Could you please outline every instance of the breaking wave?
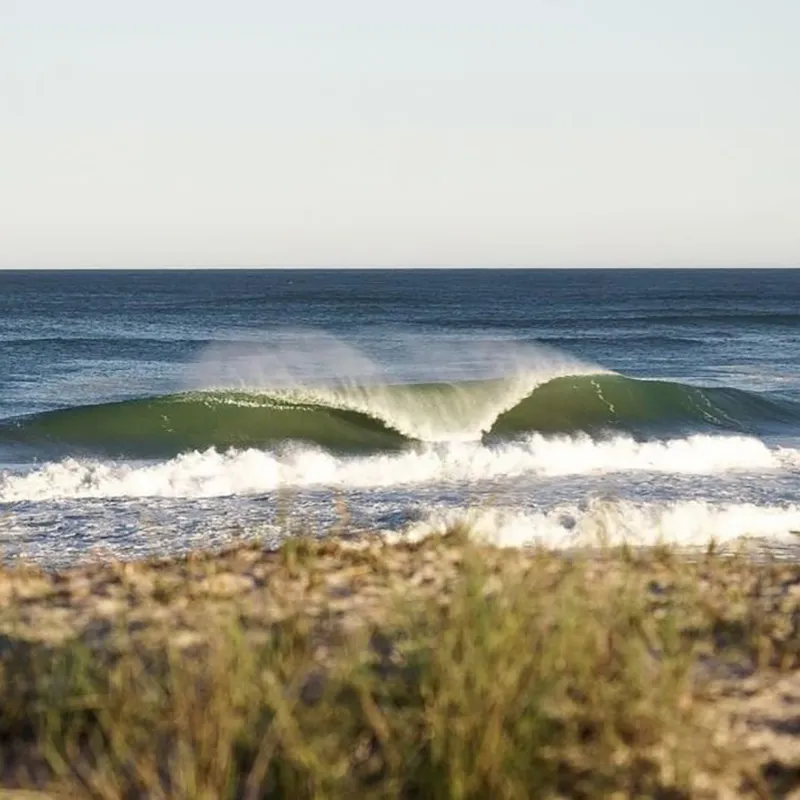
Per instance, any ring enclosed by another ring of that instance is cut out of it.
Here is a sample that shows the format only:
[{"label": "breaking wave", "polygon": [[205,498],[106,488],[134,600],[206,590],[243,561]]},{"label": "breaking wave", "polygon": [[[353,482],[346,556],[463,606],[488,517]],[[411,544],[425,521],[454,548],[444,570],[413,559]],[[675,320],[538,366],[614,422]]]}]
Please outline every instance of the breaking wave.
[{"label": "breaking wave", "polygon": [[413,442],[460,442],[512,438],[531,433],[593,433],[616,430],[637,434],[690,433],[710,429],[755,433],[776,425],[800,421],[798,404],[773,396],[724,387],[697,387],[675,382],[635,379],[611,373],[550,376],[544,379],[529,376],[443,383],[347,385],[274,391],[201,391],[63,409],[4,421],[0,426],[0,442],[43,447],[60,445],[97,453],[132,456],[172,455],[190,450],[262,447],[289,440],[314,444],[336,452],[398,450]]}]

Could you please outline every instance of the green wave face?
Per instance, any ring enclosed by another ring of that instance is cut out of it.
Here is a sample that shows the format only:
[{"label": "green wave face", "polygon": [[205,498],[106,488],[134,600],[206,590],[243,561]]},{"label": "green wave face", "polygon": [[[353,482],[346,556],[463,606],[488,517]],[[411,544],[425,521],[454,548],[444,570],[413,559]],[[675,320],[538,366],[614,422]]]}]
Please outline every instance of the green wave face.
[{"label": "green wave face", "polygon": [[559,433],[613,429],[635,432],[716,428],[740,431],[800,422],[798,405],[735,389],[694,387],[672,382],[639,380],[611,374],[558,377],[528,392],[521,381],[472,381],[456,384],[417,384],[398,386],[346,387],[293,396],[231,392],[205,392],[173,395],[52,411],[0,423],[0,442],[40,447],[57,446],[108,454],[136,456],[167,455],[193,449],[266,446],[287,440],[311,443],[337,452],[396,450],[415,440],[437,441],[454,439],[507,438],[530,432]]},{"label": "green wave face", "polygon": [[797,423],[800,419],[798,409],[763,396],[737,389],[696,387],[674,382],[633,379],[613,374],[600,374],[557,378],[539,387],[511,409],[499,416],[492,429],[492,433],[501,436],[531,431],[550,432],[590,431],[606,428],[619,428],[625,430],[713,427],[741,431],[767,424]]},{"label": "green wave face", "polygon": [[358,412],[314,405],[283,404],[249,395],[210,393],[206,394],[177,395],[44,412],[6,425],[0,438],[28,445],[70,445],[99,452],[132,455],[162,455],[194,449],[262,446],[285,440],[297,440],[313,443],[335,450],[363,450],[396,449],[404,444],[406,439],[377,420]]}]

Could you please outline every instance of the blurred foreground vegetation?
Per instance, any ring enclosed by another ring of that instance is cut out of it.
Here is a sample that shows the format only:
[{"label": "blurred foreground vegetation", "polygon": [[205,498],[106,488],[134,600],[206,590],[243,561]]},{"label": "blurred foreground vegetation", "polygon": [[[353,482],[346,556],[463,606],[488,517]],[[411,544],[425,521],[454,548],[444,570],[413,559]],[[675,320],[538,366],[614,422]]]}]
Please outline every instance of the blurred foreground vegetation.
[{"label": "blurred foreground vegetation", "polygon": [[[79,570],[67,579],[34,576],[52,584],[31,600],[17,587],[5,607],[0,649],[0,777],[2,785],[66,796],[109,798],[443,798],[787,796],[800,787],[800,727],[778,732],[774,753],[758,749],[737,726],[750,706],[735,706],[738,688],[755,687],[742,703],[782,681],[795,681],[800,663],[800,567],[708,554],[690,560],[665,550],[615,550],[589,554],[506,551],[471,543],[466,530],[411,545],[366,544],[363,548],[292,538],[280,553],[263,554],[255,547],[164,562]],[[90,610],[84,627],[48,640],[35,636],[36,618],[78,602],[71,587],[84,577],[83,603],[91,610],[101,575],[125,597],[125,605],[99,633]],[[233,591],[211,599],[196,587],[264,558],[272,570],[247,593],[247,603]],[[283,584],[302,587],[288,612],[268,622],[252,609],[268,608]],[[172,615],[197,603],[200,613],[192,636],[176,635]],[[146,603],[158,625],[143,626],[141,609]],[[358,588],[328,579],[334,568]],[[10,568],[0,580],[24,583]]]}]

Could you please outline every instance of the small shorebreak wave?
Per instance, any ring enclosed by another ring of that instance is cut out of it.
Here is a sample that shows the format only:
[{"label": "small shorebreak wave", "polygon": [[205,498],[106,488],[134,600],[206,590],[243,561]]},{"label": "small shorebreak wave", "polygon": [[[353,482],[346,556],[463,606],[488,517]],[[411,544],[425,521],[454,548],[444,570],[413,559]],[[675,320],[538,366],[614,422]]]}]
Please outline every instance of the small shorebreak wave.
[{"label": "small shorebreak wave", "polygon": [[544,509],[527,511],[513,508],[432,509],[400,531],[386,531],[388,540],[416,541],[457,528],[468,531],[471,538],[500,547],[541,547],[547,549],[618,546],[648,547],[663,545],[691,548],[706,547],[712,542],[721,546],[754,543],[782,546],[795,554],[800,538],[800,505],[759,505],[741,502],[717,504],[702,500],[687,500],[646,503],[615,499],[593,498],[583,504],[565,503]]},{"label": "small shorebreak wave", "polygon": [[124,456],[159,456],[209,448],[255,448],[293,441],[316,445],[337,452],[370,452],[399,450],[414,442],[457,442],[512,439],[529,433],[566,434],[614,431],[638,435],[700,432],[711,429],[753,434],[770,427],[800,423],[800,406],[792,401],[732,388],[692,386],[676,382],[635,379],[612,373],[562,375],[538,382],[530,377],[423,384],[347,385],[274,391],[210,390],[67,408],[1,421],[0,443],[46,448],[62,446],[81,451]]}]

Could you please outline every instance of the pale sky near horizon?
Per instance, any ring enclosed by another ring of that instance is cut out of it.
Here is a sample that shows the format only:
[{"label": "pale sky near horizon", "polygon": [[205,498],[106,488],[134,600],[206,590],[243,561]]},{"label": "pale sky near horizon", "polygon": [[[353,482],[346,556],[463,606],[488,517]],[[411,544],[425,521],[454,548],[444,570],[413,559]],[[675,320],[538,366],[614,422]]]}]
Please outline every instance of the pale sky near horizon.
[{"label": "pale sky near horizon", "polygon": [[409,0],[393,4],[362,0],[261,0],[136,0],[0,0],[0,267],[155,266],[415,266],[419,265],[612,266],[800,265],[800,3],[795,0],[493,0]]}]

